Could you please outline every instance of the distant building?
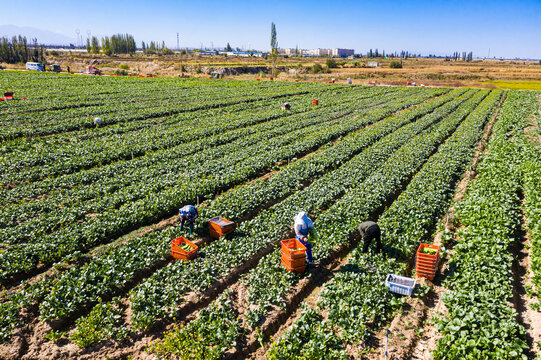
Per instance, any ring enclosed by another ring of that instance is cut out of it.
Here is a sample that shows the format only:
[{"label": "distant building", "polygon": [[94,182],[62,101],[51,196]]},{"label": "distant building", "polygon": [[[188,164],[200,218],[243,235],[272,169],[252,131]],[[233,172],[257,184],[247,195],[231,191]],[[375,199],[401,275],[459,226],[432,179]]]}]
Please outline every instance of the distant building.
[{"label": "distant building", "polygon": [[346,57],[354,55],[354,49],[349,49],[336,48],[332,49],[331,55],[337,57]]},{"label": "distant building", "polygon": [[379,63],[377,62],[367,62],[367,67],[372,67],[376,68],[379,67]]},{"label": "distant building", "polygon": [[320,48],[312,50],[314,56],[330,56],[332,53],[331,49],[325,49]]}]

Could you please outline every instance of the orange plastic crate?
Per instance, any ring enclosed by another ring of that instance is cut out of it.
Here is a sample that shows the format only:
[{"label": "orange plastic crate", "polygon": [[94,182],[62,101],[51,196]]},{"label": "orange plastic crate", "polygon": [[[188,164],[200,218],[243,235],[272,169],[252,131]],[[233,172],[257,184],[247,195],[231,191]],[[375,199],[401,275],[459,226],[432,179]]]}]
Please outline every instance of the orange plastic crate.
[{"label": "orange plastic crate", "polygon": [[233,232],[235,225],[235,223],[226,219],[222,217],[218,216],[209,220],[209,232],[211,237],[215,238],[219,238]]},{"label": "orange plastic crate", "polygon": [[294,271],[298,273],[303,273],[305,270],[305,265],[304,265],[297,267],[290,267],[286,262],[285,263],[283,258],[281,258],[281,262],[284,267],[285,267],[287,271],[293,272]]},{"label": "orange plastic crate", "polygon": [[430,279],[428,280],[433,280],[435,277],[435,273],[431,272],[426,272],[417,270],[417,276],[420,277],[424,277]]},{"label": "orange plastic crate", "polygon": [[281,257],[282,261],[286,263],[291,268],[295,268],[300,267],[305,265],[305,257],[301,257],[294,259],[290,258],[282,249],[281,253]]},{"label": "orange plastic crate", "polygon": [[283,253],[284,253],[291,259],[305,258],[306,254],[306,248],[300,241],[295,238],[291,239],[281,240],[281,249]]},{"label": "orange plastic crate", "polygon": [[[172,255],[175,259],[186,260],[193,260],[197,255],[198,250],[198,246],[183,237],[179,237],[172,240],[171,247]],[[183,244],[188,244],[192,249],[191,251],[187,251],[180,247]]]},{"label": "orange plastic crate", "polygon": [[437,266],[435,267],[431,267],[424,266],[417,264],[416,269],[418,271],[426,272],[431,273],[436,273],[438,268]]},{"label": "orange plastic crate", "polygon": [[[436,262],[439,258],[439,246],[430,244],[421,243],[417,251],[417,260],[421,259],[422,261],[426,261],[428,262],[436,260]],[[421,253],[422,248],[428,248],[436,250],[436,254],[433,255],[429,254]]]}]

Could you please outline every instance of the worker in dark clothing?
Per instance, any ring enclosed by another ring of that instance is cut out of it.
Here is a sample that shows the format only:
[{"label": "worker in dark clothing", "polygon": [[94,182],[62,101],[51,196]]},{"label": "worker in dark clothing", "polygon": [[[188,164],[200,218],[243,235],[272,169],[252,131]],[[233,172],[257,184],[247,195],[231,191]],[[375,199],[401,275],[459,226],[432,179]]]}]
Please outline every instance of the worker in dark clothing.
[{"label": "worker in dark clothing", "polygon": [[283,106],[283,109],[286,110],[290,110],[291,106],[287,101]]},{"label": "worker in dark clothing", "polygon": [[189,221],[190,233],[191,236],[192,234],[195,220],[198,218],[198,211],[196,207],[192,205],[187,205],[180,209],[179,210],[179,216],[181,221],[181,225],[180,227],[181,231],[184,227],[186,220]]},{"label": "worker in dark clothing", "polygon": [[358,228],[359,232],[363,238],[363,245],[362,252],[367,253],[369,247],[373,239],[377,240],[376,241],[377,247],[377,252],[381,252],[382,250],[381,238],[381,234],[379,226],[375,222],[371,221],[365,221],[360,224]]}]

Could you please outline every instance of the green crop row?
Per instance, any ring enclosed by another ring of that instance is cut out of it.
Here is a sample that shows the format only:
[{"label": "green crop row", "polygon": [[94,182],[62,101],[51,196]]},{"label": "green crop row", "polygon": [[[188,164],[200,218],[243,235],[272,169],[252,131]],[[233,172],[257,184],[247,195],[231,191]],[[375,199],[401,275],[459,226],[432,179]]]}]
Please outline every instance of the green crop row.
[{"label": "green crop row", "polygon": [[[168,240],[175,236],[177,231],[172,229],[142,238],[131,239],[122,247],[93,261],[82,269],[76,269],[54,280],[40,283],[39,286],[30,287],[22,297],[17,294],[12,301],[6,301],[2,307],[5,315],[0,320],[15,325],[18,318],[17,309],[37,301],[41,302],[46,294],[50,294],[52,300],[56,294],[80,294],[105,295],[129,281],[143,268],[151,265],[165,257],[169,245]],[[279,191],[286,191],[283,194],[293,191],[307,178],[319,174],[329,167],[336,166],[370,143],[355,133],[341,140],[335,145],[299,162],[295,162],[269,180],[248,184],[225,194],[214,202],[218,205],[202,209],[203,213],[223,210],[227,204],[235,203],[240,204],[251,201],[251,207],[234,206],[239,211],[237,218],[251,211],[258,206],[253,195],[258,193],[259,205],[270,200]],[[402,122],[386,121],[375,125],[371,136],[376,138],[408,122],[455,97],[464,91],[458,90],[453,93],[432,101],[404,114]],[[439,92],[426,92],[405,100],[396,101],[384,111],[374,109],[366,123],[376,122],[388,113],[424,100]],[[85,286],[73,291],[64,291],[64,284],[69,284],[74,275],[79,275],[75,282]],[[80,309],[82,303],[72,298],[75,303],[70,311]],[[381,127],[381,134],[374,130]],[[88,321],[95,321],[93,315]],[[241,190],[249,187],[252,191]],[[96,301],[95,296],[88,301]],[[228,216],[235,214],[230,211]],[[81,297],[83,302],[88,299]],[[86,281],[86,276],[91,282]],[[87,286],[93,283],[93,287]]]},{"label": "green crop row", "polygon": [[[58,203],[58,196],[49,196],[42,200],[8,207],[0,210],[0,218],[6,227],[0,230],[0,236],[6,243],[13,244],[25,242],[31,239],[35,242],[42,236],[71,223],[87,220],[86,214],[93,213],[99,214],[122,206],[128,202],[133,202],[147,195],[151,192],[162,191],[185,181],[185,176],[211,176],[220,171],[215,168],[230,162],[237,162],[260,151],[262,141],[275,137],[283,139],[282,145],[301,136],[301,134],[316,130],[323,124],[330,126],[343,120],[332,120],[337,114],[344,115],[352,111],[351,105],[334,107],[330,110],[290,117],[264,123],[251,130],[252,134],[242,130],[245,136],[236,139],[229,137],[230,141],[220,146],[208,146],[214,142],[213,137],[183,146],[186,152],[179,160],[179,147],[167,152],[167,157],[173,159],[166,161],[162,155],[162,160],[149,167],[136,168],[130,173],[122,173],[108,179],[103,177],[89,188],[77,188],[77,193],[69,192],[63,194]],[[91,201],[77,201],[78,195]],[[92,190],[97,193],[93,197]]]},{"label": "green crop row", "polygon": [[[350,185],[348,193],[363,194],[367,197],[374,196],[374,200],[366,202],[366,206],[371,206],[365,214],[366,218],[384,204],[399,185],[387,188],[372,182],[378,176],[391,175],[385,166],[378,168],[388,160],[403,164],[395,166],[404,170],[402,181],[407,181],[409,173],[414,169],[413,165],[419,166],[426,158],[421,157],[416,151],[426,151],[436,146],[441,138],[448,136],[463,118],[479,103],[486,94],[478,93],[468,102],[464,104],[452,113],[453,107],[445,109],[444,107],[405,127],[387,136],[341,168],[343,179],[334,178],[332,183],[341,186],[349,179],[355,179],[355,184]],[[253,269],[245,282],[248,294],[247,298],[250,303],[252,310],[249,316],[252,326],[256,324],[266,312],[268,307],[273,304],[277,304],[290,290],[298,278],[286,273],[277,259],[281,256],[278,248],[273,256],[262,260],[257,268]],[[325,259],[338,246],[346,244],[353,228],[345,228],[340,225],[341,217],[335,217],[334,206],[315,221],[320,235],[314,240],[314,259]],[[409,162],[401,158],[418,157]],[[432,124],[443,117],[440,123]],[[419,143],[424,143],[427,148],[423,148]],[[372,194],[364,194],[371,190]]]},{"label": "green crop row", "polygon": [[[235,219],[258,208],[262,204],[275,198],[284,196],[298,189],[304,180],[321,173],[326,169],[334,167],[346,160],[386,133],[390,132],[441,104],[452,98],[454,94],[433,101],[416,109],[403,113],[400,120],[391,118],[376,124],[369,129],[350,135],[333,146],[313,156],[294,163],[267,180],[246,185],[235,189],[210,203],[208,207],[202,207],[202,218],[206,212],[210,216],[220,214],[229,218]],[[72,278],[68,283],[78,283],[87,284],[86,280]],[[205,260],[211,259],[209,249],[204,248]],[[94,288],[91,292],[97,293],[103,292],[104,288],[99,289]],[[191,271],[202,272],[200,266]],[[86,288],[74,292],[87,292]],[[184,281],[193,275],[183,276]],[[229,269],[224,263],[224,271]],[[173,286],[171,290],[180,291]],[[170,235],[166,234],[165,239],[169,239]],[[411,103],[416,99],[410,99]],[[203,219],[199,225],[203,225]],[[59,290],[59,294],[65,292]],[[225,215],[222,211],[226,211]]]},{"label": "green crop row", "polygon": [[[197,195],[213,194],[253,177],[276,162],[301,154],[324,144],[330,140],[366,126],[369,122],[345,122],[341,119],[330,120],[327,128],[308,127],[252,145],[253,150],[244,149],[244,158],[239,159],[237,155],[230,154],[226,157],[209,162],[201,161],[196,163],[196,169],[207,169],[211,174],[203,178],[196,177],[201,171],[187,171],[184,177],[174,180],[177,186],[162,189],[151,183],[144,184],[148,191],[146,196],[100,214],[80,224],[76,223],[41,237],[32,243],[12,246],[0,253],[0,267],[3,278],[19,273],[31,271],[39,262],[50,263],[57,261],[75,251],[85,250],[99,243],[121,235],[127,230],[150,223],[174,213],[182,204],[195,202]],[[324,116],[333,119],[332,111]],[[293,129],[299,126],[294,123],[289,125]],[[284,128],[275,130],[283,132]]]},{"label": "green crop row", "polygon": [[[131,300],[135,327],[147,327],[154,323],[155,319],[165,316],[175,316],[178,302],[186,291],[191,290],[199,291],[211,286],[218,277],[228,274],[232,268],[240,265],[271,242],[280,240],[282,232],[290,230],[293,217],[299,211],[304,210],[314,213],[319,209],[329,205],[333,199],[339,197],[347,190],[346,186],[350,186],[356,183],[355,177],[342,176],[343,172],[334,171],[315,181],[308,187],[296,193],[285,200],[263,212],[255,218],[241,225],[238,229],[237,233],[227,239],[215,241],[204,249],[203,256],[186,264],[178,262],[172,264],[155,273],[144,283],[133,290]],[[444,106],[448,113],[472,94],[469,93]],[[336,185],[335,179],[344,181],[344,185]],[[334,173],[342,175],[337,179],[333,176]],[[435,122],[439,117],[435,116]]]},{"label": "green crop row", "polygon": [[513,294],[512,266],[514,258],[509,249],[516,240],[514,236],[519,227],[521,214],[519,196],[521,185],[521,147],[519,141],[523,136],[522,129],[525,125],[525,119],[532,111],[532,94],[511,91],[505,101],[495,124],[487,152],[479,166],[476,180],[472,183],[463,199],[456,207],[458,220],[465,228],[458,232],[458,241],[450,261],[454,274],[445,281],[450,290],[442,298],[447,309],[447,315],[437,319],[437,327],[443,336],[439,341],[433,355],[437,359],[526,359],[525,351],[527,347],[524,328],[517,322],[516,311],[509,304]]},{"label": "green crop row", "polygon": [[[208,116],[180,115],[166,118],[167,125],[152,126],[135,131],[116,133],[107,136],[80,141],[74,135],[55,143],[55,139],[43,138],[39,145],[35,144],[35,150],[25,151],[9,152],[0,157],[0,169],[4,170],[0,179],[3,184],[19,184],[25,181],[35,181],[43,178],[54,177],[79,171],[88,168],[105,165],[120,160],[132,159],[157,150],[173,147],[183,143],[190,142],[212,135],[220,134],[230,129],[238,129],[250,125],[310,110],[316,113],[318,109],[310,105],[311,94],[291,99],[292,102],[296,100],[300,102],[291,112],[285,112],[275,105],[270,109],[262,103],[263,109],[258,113],[257,104],[250,108],[232,113],[223,113],[217,117],[212,111]],[[341,91],[326,91],[325,95],[332,97],[325,105],[378,95],[382,91],[349,92],[345,94]]]},{"label": "green crop row", "polygon": [[[387,289],[384,283],[388,273],[402,273],[406,265],[398,263],[395,259],[371,253],[363,254],[358,246],[351,254],[346,265],[342,267],[332,280],[324,285],[318,303],[319,311],[324,311],[326,315],[325,325],[328,329],[332,344],[338,344],[344,349],[348,343],[356,344],[369,334],[369,326],[379,326],[388,321],[393,312],[402,302],[400,298],[392,295]],[[451,136],[428,161],[415,176],[407,187],[389,209],[385,211],[381,218],[383,224],[390,221],[404,229],[415,228],[415,219],[404,215],[413,208],[423,211],[432,210],[431,219],[424,217],[423,232],[428,233],[449,202],[452,190],[465,166],[471,159],[474,147],[481,135],[482,129],[501,94],[493,93],[486,98],[464,121]],[[292,358],[305,355],[308,350],[303,345],[303,341],[298,342],[292,328],[271,346],[268,356],[277,359],[285,359],[288,347],[295,347],[295,352],[289,355]],[[408,255],[415,251],[422,235],[410,231],[399,243],[389,238],[384,242],[388,253],[397,253],[392,250],[395,246],[404,250]],[[318,336],[317,331],[305,335],[305,342]],[[425,202],[416,200],[423,188],[427,191],[424,196]],[[386,227],[382,226],[383,235],[388,236]],[[438,186],[427,186],[434,181],[438,181]],[[354,231],[355,227],[351,226],[348,233]],[[366,211],[365,219],[371,213]],[[333,347],[325,350],[333,352]],[[347,239],[348,232],[342,236]],[[312,309],[304,311],[316,311]]]},{"label": "green crop row", "polygon": [[[95,294],[106,294],[115,288],[130,281],[139,269],[152,264],[165,256],[168,246],[168,240],[175,236],[175,230],[162,232],[159,237],[152,233],[146,240],[141,238],[129,240],[127,244],[104,258],[102,263],[99,257],[87,267],[80,270],[81,274],[87,275],[98,285],[110,284],[114,287],[105,287],[92,288]],[[332,147],[303,161],[293,163],[288,174],[284,173],[282,181],[289,184],[297,176],[309,177],[322,171],[329,166],[335,166],[367,144],[365,140],[358,143],[358,136],[353,136],[337,143],[336,148]],[[13,296],[2,304],[1,311],[5,316],[0,317],[0,320],[6,323],[3,339],[9,338],[11,333],[10,329],[18,324],[18,309],[42,301],[45,295],[49,293],[56,293],[58,278],[51,281],[43,281]],[[377,121],[382,118],[385,114],[421,101],[441,92],[428,92],[409,99],[405,101],[397,101],[392,107],[384,111],[374,111],[370,119],[364,120],[368,123]],[[404,117],[403,123],[410,121],[453,98],[464,91],[458,90],[451,94],[437,99],[414,110],[409,117]],[[267,195],[260,200],[263,202],[268,201],[277,189],[282,189],[278,181],[270,181]],[[222,209],[227,201],[234,201],[234,193],[227,193],[219,199],[220,206],[216,209]],[[401,125],[388,121],[382,130],[388,132]],[[241,203],[249,196],[244,192],[239,191],[240,197],[236,202]],[[124,282],[115,283],[119,278],[115,276],[116,273],[123,274],[122,278]],[[251,208],[244,209],[237,207],[240,216]],[[262,188],[258,185],[254,190],[261,195]],[[297,185],[292,182],[290,191],[296,189]],[[65,279],[73,277],[74,272],[68,273]],[[88,284],[83,278],[79,278],[84,284]],[[92,322],[95,317],[91,317],[88,321]],[[372,136],[379,136],[375,131]],[[79,291],[86,292],[82,287]],[[75,308],[81,308],[77,304]]]},{"label": "green crop row", "polygon": [[534,274],[533,281],[538,298],[541,290],[541,195],[541,149],[525,144],[525,151],[524,162],[522,166],[523,174],[522,180],[523,182],[524,208],[531,244],[530,252],[531,264],[531,268]]},{"label": "green crop row", "polygon": [[[134,259],[148,257],[147,253],[154,251],[155,246],[152,246],[158,239],[151,239],[149,245],[143,246],[135,239],[106,257],[91,262],[87,267],[98,267],[102,270],[94,269],[88,272],[100,277],[107,273],[105,269],[112,271],[111,277],[96,281],[77,269],[67,274],[56,284],[56,290],[51,291],[41,305],[41,316],[47,319],[66,316],[71,313],[84,303],[90,301],[100,294],[108,293],[116,287],[120,286],[131,278],[125,274],[130,272],[135,275],[137,271],[141,271],[146,264],[141,259],[139,263],[131,261],[123,261],[122,265],[115,265],[114,269],[108,265],[125,258],[125,251],[132,251],[139,254]],[[297,162],[288,167],[258,186],[247,184],[238,188],[216,200],[218,206],[214,206],[214,201],[207,207],[202,208],[201,218],[215,216],[224,205],[234,203],[242,205],[247,197],[253,197],[259,191],[264,193],[254,199],[259,199],[252,208],[239,206],[231,208],[227,215],[235,219],[240,217],[274,198],[276,191],[281,189],[286,194],[296,190],[303,180],[322,172],[325,168],[332,167],[335,161],[347,158],[347,154],[334,150],[334,146],[328,150],[302,161]],[[355,144],[350,138],[347,142],[341,141],[336,146],[341,150],[347,149],[351,152],[355,152],[367,144]],[[370,123],[376,121],[383,116],[380,111],[375,110],[371,117],[355,118],[348,120],[354,123]],[[171,230],[160,235],[159,240],[167,246],[167,240],[172,238]],[[70,297],[71,310],[63,303],[66,291],[74,295]],[[403,102],[396,102],[395,109],[403,107]],[[320,169],[313,165],[326,165]],[[165,254],[158,255],[163,258]],[[236,207],[238,212],[233,211]],[[349,146],[340,145],[344,143]],[[198,223],[202,224],[204,219]]]}]

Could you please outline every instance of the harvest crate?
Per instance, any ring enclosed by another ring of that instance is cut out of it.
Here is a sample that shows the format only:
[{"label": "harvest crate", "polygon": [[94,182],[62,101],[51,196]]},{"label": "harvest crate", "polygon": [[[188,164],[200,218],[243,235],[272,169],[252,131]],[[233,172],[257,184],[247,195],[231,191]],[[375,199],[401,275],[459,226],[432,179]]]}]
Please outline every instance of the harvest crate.
[{"label": "harvest crate", "polygon": [[288,256],[287,252],[286,254],[282,249],[281,254],[282,261],[289,265],[289,267],[294,268],[300,267],[305,265],[305,257],[299,257],[294,259]]},{"label": "harvest crate", "polygon": [[291,259],[305,258],[306,254],[306,248],[298,239],[295,238],[291,239],[281,240],[281,247],[282,253],[284,253]]},{"label": "harvest crate", "polygon": [[[198,250],[198,246],[183,237],[179,237],[172,240],[171,247],[172,255],[175,259],[186,260],[190,260],[194,259],[197,255]],[[187,245],[193,250],[187,250],[181,247],[183,245]]]},{"label": "harvest crate", "polygon": [[295,271],[301,273],[305,271],[306,248],[300,241],[295,238],[291,239],[281,240],[281,262],[285,268],[289,271]]},{"label": "harvest crate", "polygon": [[281,261],[282,265],[286,268],[286,270],[290,272],[294,271],[298,273],[303,273],[305,270],[305,265],[304,265],[297,267],[292,267],[290,266],[285,262],[283,257],[282,256]]},{"label": "harvest crate", "polygon": [[411,278],[401,276],[393,274],[389,274],[385,280],[385,284],[391,292],[403,295],[411,296],[416,284],[416,280]]},{"label": "harvest crate", "polygon": [[[417,251],[416,271],[418,276],[425,277],[431,280],[433,280],[437,271],[439,262],[439,246],[430,244],[421,243]],[[436,253],[430,254],[422,253],[423,249],[431,249]]]},{"label": "harvest crate", "polygon": [[209,228],[210,236],[214,238],[219,238],[233,232],[235,223],[226,219],[222,217],[218,216],[213,218],[209,220]]}]

